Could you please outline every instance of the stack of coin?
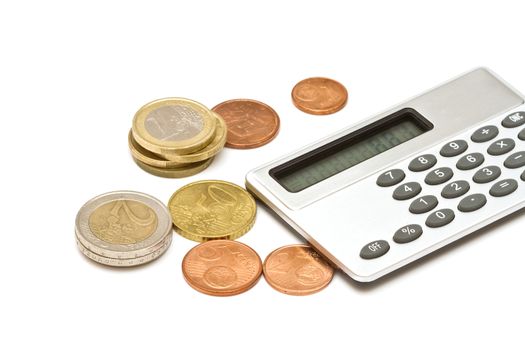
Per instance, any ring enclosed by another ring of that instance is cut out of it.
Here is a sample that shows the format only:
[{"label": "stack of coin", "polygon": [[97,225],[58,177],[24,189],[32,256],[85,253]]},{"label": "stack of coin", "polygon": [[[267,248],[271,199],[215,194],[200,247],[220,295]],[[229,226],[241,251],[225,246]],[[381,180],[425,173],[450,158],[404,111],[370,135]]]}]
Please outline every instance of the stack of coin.
[{"label": "stack of coin", "polygon": [[128,191],[118,191],[100,195],[88,201],[79,211],[76,218],[75,229],[77,244],[81,252],[90,259],[105,265],[124,267],[140,265],[152,261],[164,253],[170,245],[172,238],[172,222],[168,211],[165,205],[157,199],[143,193]]},{"label": "stack of coin", "polygon": [[139,167],[152,174],[163,177],[178,178],[194,175],[208,167],[214,158],[223,148],[226,141],[227,128],[223,119],[217,114],[198,102],[182,98],[166,98],[153,101],[140,108],[134,117],[132,127],[128,137],[128,144],[133,158]]}]

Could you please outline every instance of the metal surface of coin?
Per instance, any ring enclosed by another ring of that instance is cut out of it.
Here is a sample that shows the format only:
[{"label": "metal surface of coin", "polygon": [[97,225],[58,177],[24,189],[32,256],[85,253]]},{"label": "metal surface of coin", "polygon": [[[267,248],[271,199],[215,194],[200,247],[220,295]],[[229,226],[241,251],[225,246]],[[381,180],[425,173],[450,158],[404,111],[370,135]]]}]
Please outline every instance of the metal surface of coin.
[{"label": "metal surface of coin", "polygon": [[307,245],[290,245],[279,248],[268,255],[263,265],[264,276],[268,283],[275,289],[280,292],[292,295],[305,295],[312,294],[321,290],[327,286],[332,279],[334,271],[332,267],[312,248]]},{"label": "metal surface of coin", "polygon": [[262,102],[246,99],[234,99],[222,103],[211,109],[220,115],[226,123],[228,129],[226,147],[246,149],[259,147],[266,144],[275,138],[279,130],[280,122],[278,114],[270,107]]},{"label": "metal surface of coin", "polygon": [[187,164],[168,160],[161,155],[152,152],[144,148],[139,144],[136,141],[133,137],[131,129],[128,135],[128,146],[130,150],[132,157],[137,160],[143,163],[159,168],[170,168],[170,169],[182,167],[189,165]]},{"label": "metal surface of coin", "polygon": [[167,153],[186,154],[191,153],[206,146],[212,139],[215,132],[215,120],[210,110],[200,103],[190,100],[182,98],[166,98],[153,101],[140,108],[133,119],[132,130],[134,139],[143,147],[155,153],[163,155]]},{"label": "metal surface of coin", "polygon": [[171,218],[167,209],[162,202],[155,198],[146,194],[132,191],[117,191],[100,195],[90,200],[80,208],[76,218],[75,231],[77,238],[86,249],[97,255],[115,259],[129,259],[146,256],[160,248],[167,237],[172,234],[172,225]]},{"label": "metal surface of coin", "polygon": [[232,183],[216,180],[208,180],[191,183],[177,190],[170,199],[168,205],[176,231],[185,238],[200,242],[215,239],[235,239],[246,233],[254,224],[256,213],[256,205],[252,196],[244,189]]},{"label": "metal surface of coin", "polygon": [[172,235],[166,236],[166,238],[158,248],[158,249],[147,255],[134,258],[123,259],[119,259],[111,258],[99,255],[94,253],[88,249],[77,239],[76,240],[77,246],[82,253],[88,258],[98,263],[110,266],[117,267],[129,267],[141,265],[145,264],[154,260],[160,257],[169,247],[171,243],[172,239]]},{"label": "metal surface of coin", "polygon": [[216,131],[214,137],[210,143],[205,147],[193,153],[189,154],[180,155],[176,154],[165,154],[164,157],[169,160],[174,162],[181,163],[192,163],[199,162],[214,156],[222,150],[226,141],[227,129],[226,125],[223,119],[215,113],[213,113],[216,124]]},{"label": "metal surface of coin", "polygon": [[340,83],[332,79],[319,77],[314,77],[303,80],[296,84],[292,91],[292,99],[295,106],[302,111],[310,114],[319,115],[323,115],[335,113],[343,108],[347,102],[348,96],[346,88]]},{"label": "metal surface of coin", "polygon": [[227,296],[239,294],[249,289],[256,284],[262,272],[262,265],[261,260],[257,253],[251,248],[244,244],[235,241],[223,240],[213,240],[198,245],[189,251],[184,258],[182,264],[183,275],[188,284],[197,291],[214,296]]},{"label": "metal surface of coin", "polygon": [[201,172],[207,168],[210,165],[214,158],[210,158],[203,161],[190,164],[184,164],[184,166],[173,168],[160,168],[149,165],[144,163],[139,160],[134,158],[134,160],[139,167],[145,171],[153,175],[161,177],[170,178],[181,178],[191,176]]}]

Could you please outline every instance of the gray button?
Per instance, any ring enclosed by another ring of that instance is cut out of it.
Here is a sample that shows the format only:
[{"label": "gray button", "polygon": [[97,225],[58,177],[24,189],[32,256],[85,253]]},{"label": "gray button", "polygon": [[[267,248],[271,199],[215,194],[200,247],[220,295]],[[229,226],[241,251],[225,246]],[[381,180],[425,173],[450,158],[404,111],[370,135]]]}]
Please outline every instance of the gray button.
[{"label": "gray button", "polygon": [[521,167],[525,165],[525,151],[521,151],[512,154],[508,156],[504,163],[504,166],[511,169],[515,169]]},{"label": "gray button", "polygon": [[416,224],[411,224],[405,226],[401,228],[396,231],[393,237],[394,242],[401,244],[406,243],[412,242],[418,238],[422,235],[423,231],[421,226]]},{"label": "gray button", "polygon": [[506,139],[501,139],[492,143],[488,148],[487,151],[490,155],[501,155],[510,152],[515,146],[515,141],[509,138],[504,138]]},{"label": "gray button", "polygon": [[480,153],[471,153],[460,158],[456,165],[458,169],[463,170],[470,170],[475,168],[482,164],[484,161],[484,156]]},{"label": "gray button", "polygon": [[525,112],[520,111],[512,114],[511,114],[503,119],[502,124],[504,127],[511,128],[517,127],[522,125],[525,124]]},{"label": "gray button", "polygon": [[384,173],[379,176],[376,182],[378,186],[385,187],[392,186],[399,183],[400,182],[405,178],[405,174],[403,170],[399,169],[392,169]]},{"label": "gray button", "polygon": [[475,173],[473,177],[473,181],[477,183],[487,183],[492,181],[498,178],[501,174],[501,169],[497,166],[487,166],[482,168]]},{"label": "gray button", "polygon": [[462,212],[471,212],[477,210],[481,208],[486,204],[487,200],[485,195],[481,194],[477,193],[479,194],[473,194],[466,197],[462,199],[458,205],[458,210]]},{"label": "gray button", "polygon": [[525,181],[525,170],[521,175],[521,180],[524,181]]},{"label": "gray button", "polygon": [[453,170],[447,167],[442,167],[436,169],[429,172],[425,179],[425,183],[429,184],[430,185],[438,185],[446,182],[452,178],[453,176]]},{"label": "gray button", "polygon": [[421,187],[419,183],[415,182],[409,182],[399,186],[394,190],[393,194],[393,198],[399,200],[404,200],[412,198],[419,194],[421,191]]},{"label": "gray button", "polygon": [[362,248],[360,253],[360,257],[364,259],[374,259],[379,257],[385,254],[389,251],[390,247],[387,241],[383,240],[378,240],[369,243]]},{"label": "gray button", "polygon": [[438,201],[436,197],[432,195],[425,195],[414,200],[411,204],[409,208],[409,211],[414,214],[418,214],[425,213],[433,209],[438,205]]},{"label": "gray button", "polygon": [[470,188],[470,186],[468,182],[464,180],[459,180],[450,183],[446,185],[443,189],[441,193],[442,197],[449,199],[456,198],[461,196],[468,192]]},{"label": "gray button", "polygon": [[506,179],[498,182],[494,184],[491,188],[489,192],[492,196],[496,197],[500,197],[508,195],[515,191],[517,189],[518,185],[517,181],[513,179]]},{"label": "gray button", "polygon": [[453,157],[458,155],[466,151],[468,147],[468,145],[466,141],[462,140],[456,140],[451,142],[450,142],[443,146],[440,151],[440,154],[445,157]]},{"label": "gray button", "polygon": [[518,134],[518,138],[521,140],[525,141],[525,129],[524,129]]},{"label": "gray button", "polygon": [[454,220],[455,216],[454,211],[450,209],[441,209],[434,212],[428,216],[425,223],[428,227],[437,228],[437,227],[441,227],[448,224],[452,221]]},{"label": "gray button", "polygon": [[478,143],[485,142],[486,142],[494,138],[498,135],[499,131],[497,127],[492,125],[488,126],[485,126],[480,128],[473,133],[471,137],[471,140]]},{"label": "gray button", "polygon": [[436,157],[430,154],[426,154],[424,155],[419,156],[411,161],[409,165],[409,170],[416,172],[424,171],[425,170],[429,169],[435,165],[437,161]]}]

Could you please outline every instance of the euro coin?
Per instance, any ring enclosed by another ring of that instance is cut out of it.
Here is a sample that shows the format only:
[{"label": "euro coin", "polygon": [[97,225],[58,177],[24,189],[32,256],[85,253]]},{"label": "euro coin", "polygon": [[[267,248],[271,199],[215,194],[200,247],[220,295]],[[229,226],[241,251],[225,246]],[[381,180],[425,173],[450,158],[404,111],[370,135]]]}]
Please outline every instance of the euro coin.
[{"label": "euro coin", "polygon": [[259,279],[262,271],[262,265],[261,260],[257,253],[251,248],[244,244],[238,242],[226,240],[215,240],[199,244],[188,252],[184,258],[182,264],[183,275],[188,284],[197,291],[214,296],[229,296],[239,294],[246,291],[255,285]]},{"label": "euro coin", "polygon": [[326,287],[332,279],[334,271],[332,267],[312,248],[307,245],[290,245],[279,248],[268,255],[263,265],[263,271],[266,281],[275,289],[280,292],[291,295],[306,295],[315,293]]},{"label": "euro coin", "polygon": [[128,145],[133,158],[136,160],[154,167],[161,168],[177,168],[187,166],[187,164],[170,161],[165,158],[142,147],[133,137],[131,129],[128,135]]},{"label": "euro coin", "polygon": [[152,152],[163,155],[166,154],[189,154],[204,147],[212,140],[215,133],[216,121],[211,111],[203,105],[199,103],[188,99],[180,98],[166,98],[153,101],[140,108],[133,118],[132,129],[134,139],[143,147]]},{"label": "euro coin", "polygon": [[228,129],[226,147],[242,149],[256,148],[265,145],[275,138],[279,130],[280,122],[278,114],[269,106],[259,101],[246,99],[234,99],[222,103],[211,109],[220,115],[225,121]]},{"label": "euro coin", "polygon": [[98,256],[117,260],[141,258],[157,252],[165,246],[172,234],[172,221],[166,206],[157,199],[144,193],[129,191],[117,191],[103,194],[88,201],[80,209],[75,220],[75,229],[76,237],[85,249]]},{"label": "euro coin", "polygon": [[321,115],[332,114],[342,109],[346,104],[348,97],[348,93],[345,87],[340,83],[332,79],[319,77],[314,77],[303,80],[296,84],[292,91],[292,100],[295,106],[302,111],[310,114]]},{"label": "euro coin", "polygon": [[134,159],[136,163],[140,168],[149,173],[160,177],[171,178],[181,178],[191,176],[201,172],[209,166],[213,160],[213,158],[209,158],[209,159],[191,164],[184,164],[175,168],[160,168],[152,166],[142,162],[138,159]]},{"label": "euro coin", "polygon": [[173,194],[169,201],[168,207],[171,214],[176,232],[186,238],[199,242],[216,239],[236,239],[250,230],[254,223],[256,215],[256,205],[252,196],[244,189],[232,183],[216,180],[207,180],[194,182],[182,187]]}]

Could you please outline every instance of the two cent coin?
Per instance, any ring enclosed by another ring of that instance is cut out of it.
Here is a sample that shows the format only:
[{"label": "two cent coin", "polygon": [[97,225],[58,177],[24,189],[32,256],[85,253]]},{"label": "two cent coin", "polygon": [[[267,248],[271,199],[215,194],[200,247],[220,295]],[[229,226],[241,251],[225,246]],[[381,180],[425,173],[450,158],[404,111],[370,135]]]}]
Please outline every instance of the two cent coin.
[{"label": "two cent coin", "polygon": [[345,87],[340,83],[332,79],[319,77],[314,77],[303,80],[296,84],[292,91],[292,101],[297,108],[306,113],[317,115],[323,115],[335,113],[343,108],[346,104],[348,97],[348,93]]}]

